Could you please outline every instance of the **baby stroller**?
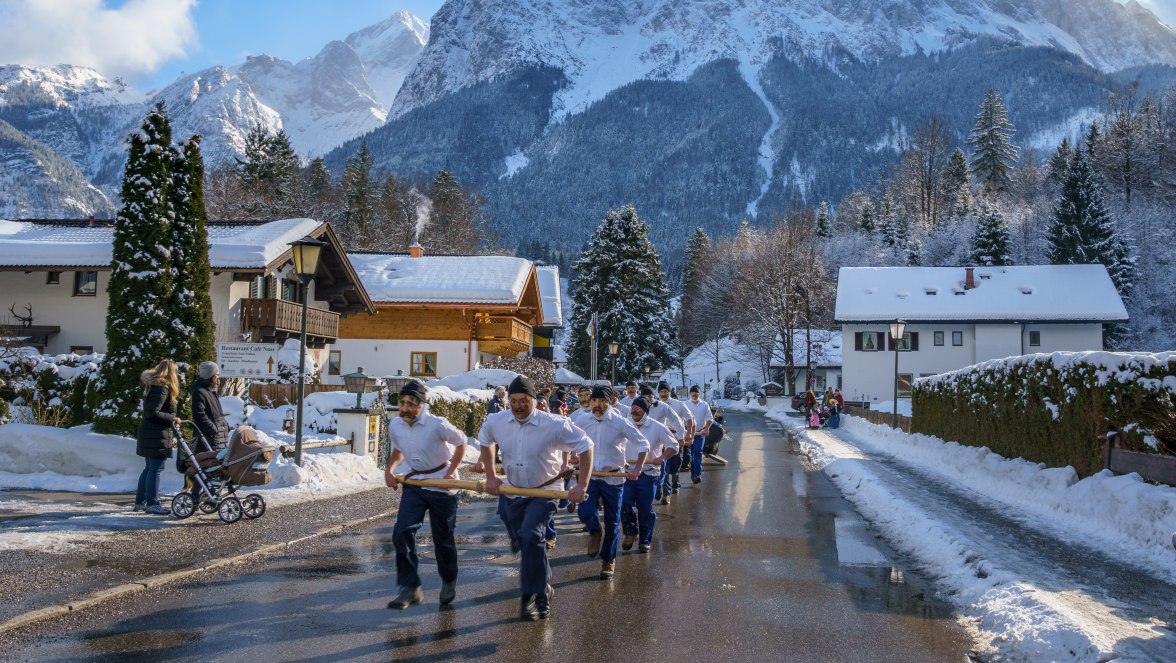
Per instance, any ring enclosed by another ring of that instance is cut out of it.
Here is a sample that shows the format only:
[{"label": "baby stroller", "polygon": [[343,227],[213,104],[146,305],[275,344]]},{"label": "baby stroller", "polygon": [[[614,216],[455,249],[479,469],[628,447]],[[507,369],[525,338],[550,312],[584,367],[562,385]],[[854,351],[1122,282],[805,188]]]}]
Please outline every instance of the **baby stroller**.
[{"label": "baby stroller", "polygon": [[[266,511],[266,502],[260,494],[252,493],[242,499],[235,496],[239,487],[265,485],[271,480],[268,467],[273,455],[273,448],[261,443],[251,428],[242,426],[233,433],[226,448],[218,451],[214,450],[197,428],[193,427],[195,434],[190,441],[185,441],[178,426],[173,426],[179,449],[177,468],[186,474],[185,489],[173,497],[171,504],[172,514],[181,519],[191,516],[197,509],[206,514],[217,513],[224,523],[234,523],[244,516],[250,519],[260,518]],[[198,453],[193,453],[193,447],[207,449]]]}]

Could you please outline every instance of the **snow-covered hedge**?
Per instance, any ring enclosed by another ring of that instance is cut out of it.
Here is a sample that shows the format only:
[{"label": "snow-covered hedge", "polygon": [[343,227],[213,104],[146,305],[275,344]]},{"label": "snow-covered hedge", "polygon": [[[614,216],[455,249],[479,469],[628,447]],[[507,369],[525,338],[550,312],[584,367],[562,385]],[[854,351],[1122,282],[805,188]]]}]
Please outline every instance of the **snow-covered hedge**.
[{"label": "snow-covered hedge", "polygon": [[1020,457],[1054,467],[1073,466],[1082,477],[1103,469],[1102,446],[1097,437],[1109,429],[1121,430],[1120,445],[1127,449],[1173,454],[1176,450],[1172,421],[1176,418],[1176,352],[1159,353],[1061,352],[992,360],[949,373],[916,380],[913,396],[913,431],[974,446],[984,446],[1008,458]]},{"label": "snow-covered hedge", "polygon": [[11,349],[0,360],[0,401],[7,401],[21,408],[10,413],[7,407],[0,407],[0,422],[15,418],[23,419],[25,423],[51,423],[66,427],[90,421],[91,411],[86,399],[91,381],[95,377],[103,354],[79,354],[41,355],[32,348]]}]

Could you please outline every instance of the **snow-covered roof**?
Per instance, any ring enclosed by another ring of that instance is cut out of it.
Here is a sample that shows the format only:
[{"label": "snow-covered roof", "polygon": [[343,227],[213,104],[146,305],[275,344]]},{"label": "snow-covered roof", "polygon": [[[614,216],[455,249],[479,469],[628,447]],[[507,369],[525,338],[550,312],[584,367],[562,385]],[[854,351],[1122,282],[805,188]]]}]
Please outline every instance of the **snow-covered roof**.
[{"label": "snow-covered roof", "polygon": [[[0,220],[0,267],[83,267],[106,268],[110,266],[114,230],[112,226],[29,222]],[[210,264],[213,269],[263,269],[289,249],[289,243],[313,232],[323,224],[311,219],[288,219],[259,224],[209,224]]]},{"label": "snow-covered roof", "polygon": [[521,258],[504,256],[424,256],[416,258],[401,254],[375,254],[349,253],[348,256],[365,288],[373,301],[388,303],[449,303],[516,304],[520,302],[533,265],[532,261]]},{"label": "snow-covered roof", "polygon": [[[804,329],[793,331],[793,354],[794,364],[803,365],[807,363],[808,353],[806,347],[807,341],[811,340],[812,346],[812,359],[814,367],[842,367],[842,332],[822,329],[813,329],[807,335]],[[775,348],[771,362],[771,368],[786,366],[784,349],[781,337],[777,335]]]},{"label": "snow-covered roof", "polygon": [[556,368],[556,383],[562,385],[577,385],[585,383],[586,379],[571,371],[563,367]]},{"label": "snow-covered roof", "polygon": [[1028,321],[1089,322],[1126,321],[1128,312],[1103,265],[1037,265],[1033,266],[974,267],[974,288],[965,288],[966,271],[964,267],[842,267],[839,272],[834,320],[839,323],[891,321],[897,319],[932,322],[946,321],[1024,322]]},{"label": "snow-covered roof", "polygon": [[541,303],[542,325],[558,327],[563,325],[559,270],[557,266],[536,266],[536,273]]}]

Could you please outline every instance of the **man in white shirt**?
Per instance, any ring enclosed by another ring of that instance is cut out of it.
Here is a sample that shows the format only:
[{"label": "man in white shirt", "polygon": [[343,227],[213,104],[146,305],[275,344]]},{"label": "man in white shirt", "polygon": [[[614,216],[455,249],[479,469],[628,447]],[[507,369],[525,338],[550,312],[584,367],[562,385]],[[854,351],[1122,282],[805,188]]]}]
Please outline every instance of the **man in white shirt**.
[{"label": "man in white shirt", "polygon": [[[445,607],[455,599],[458,562],[454,534],[458,502],[455,491],[415,486],[405,484],[392,536],[396,554],[398,596],[387,605],[393,609],[403,609],[422,601],[421,581],[418,572],[419,561],[416,548],[416,535],[428,513],[438,570],[442,580],[440,604]],[[400,484],[393,472],[403,460],[407,465],[406,478],[455,478],[467,444],[467,437],[448,421],[427,411],[427,391],[423,384],[411,380],[400,391],[399,416],[389,424],[391,451],[385,474],[385,484],[396,491]]]},{"label": "man in white shirt", "polygon": [[651,406],[643,397],[636,398],[631,407],[631,419],[648,441],[650,446],[648,458],[638,479],[626,482],[622,498],[622,523],[624,534],[622,546],[623,550],[630,550],[636,540],[639,545],[639,553],[646,553],[650,551],[656,516],[653,510],[653,501],[664,463],[678,453],[678,441],[665,425],[646,416]]},{"label": "man in white shirt", "polygon": [[[685,464],[689,467],[692,455],[694,427],[692,414],[685,403],[673,397],[672,391],[668,382],[662,380],[658,385],[658,396],[661,403],[666,405],[677,414],[683,423],[684,429],[678,435],[680,446],[679,454],[668,460],[662,478],[663,493],[657,499],[664,499],[666,489],[677,493],[680,489],[679,474],[681,466]],[[668,504],[668,499],[662,502]]]},{"label": "man in white shirt", "polygon": [[[577,453],[581,460],[578,483],[568,491],[568,499],[575,504],[583,501],[590,477],[593,458],[592,440],[567,418],[538,410],[535,406],[536,389],[528,378],[519,375],[508,388],[510,409],[487,417],[478,435],[483,467],[494,468],[495,448],[501,449],[506,484],[519,487],[549,488],[560,478],[564,452]],[[521,619],[528,621],[548,618],[552,594],[545,536],[547,524],[557,509],[556,499],[507,496],[507,514],[520,548]],[[504,482],[492,470],[486,474],[486,491],[496,496]]]},{"label": "man in white shirt", "polygon": [[638,386],[636,382],[632,380],[626,381],[625,394],[620,400],[621,403],[627,406],[631,406],[632,402],[638,397]]},{"label": "man in white shirt", "polygon": [[610,385],[605,387],[607,391],[610,406],[618,412],[623,418],[629,418],[630,414],[630,409],[628,404],[622,403],[613,387]]},{"label": "man in white shirt", "polygon": [[583,418],[591,417],[591,407],[590,400],[591,388],[588,384],[583,384],[578,387],[577,393],[578,407],[574,412],[569,413],[568,417],[578,426],[580,421]]},{"label": "man in white shirt", "polygon": [[[609,388],[597,385],[590,394],[592,416],[582,420],[581,427],[593,443],[593,472],[618,472],[624,470],[628,453],[636,454],[637,465],[628,470],[628,479],[635,480],[639,477],[640,469],[649,451],[649,443],[629,418],[623,417],[609,405]],[[585,500],[578,509],[579,518],[589,531],[587,553],[591,559],[599,555],[602,561],[601,579],[613,578],[620,534],[621,502],[625,479],[621,477],[593,477],[589,483]],[[604,523],[602,527],[597,510],[597,502],[603,502]],[[585,462],[581,457],[581,469]]]},{"label": "man in white shirt", "polygon": [[700,398],[700,389],[697,384],[690,388],[690,399],[686,404],[692,415],[694,426],[693,450],[690,464],[692,483],[697,484],[701,482],[703,453],[702,449],[713,419],[709,404]]},{"label": "man in white shirt", "polygon": [[[650,409],[647,413],[648,417],[661,423],[669,429],[676,439],[683,440],[689,439],[686,435],[686,423],[671,407],[657,400],[653,389],[648,386],[641,386],[640,391],[641,396],[649,403]],[[677,485],[671,490],[670,482],[671,476],[668,471],[675,460],[676,456],[663,466],[663,488],[660,499],[661,504],[669,505],[669,494],[677,491]]]}]

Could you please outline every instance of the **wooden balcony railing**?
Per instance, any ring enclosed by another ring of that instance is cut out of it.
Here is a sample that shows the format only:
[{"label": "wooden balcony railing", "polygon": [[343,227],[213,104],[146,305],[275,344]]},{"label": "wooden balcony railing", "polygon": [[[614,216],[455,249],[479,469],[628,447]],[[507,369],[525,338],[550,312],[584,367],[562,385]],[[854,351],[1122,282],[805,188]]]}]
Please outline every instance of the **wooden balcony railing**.
[{"label": "wooden balcony railing", "polygon": [[[243,332],[250,332],[253,340],[257,342],[281,342],[291,338],[298,338],[301,327],[301,304],[275,299],[241,299],[241,323]],[[326,310],[310,307],[307,311],[307,347],[322,347],[338,339],[339,321],[339,314]]]},{"label": "wooden balcony railing", "polygon": [[488,352],[504,355],[511,355],[527,351],[531,348],[532,330],[531,326],[519,319],[511,316],[493,316],[478,323],[476,335],[480,348]]}]

